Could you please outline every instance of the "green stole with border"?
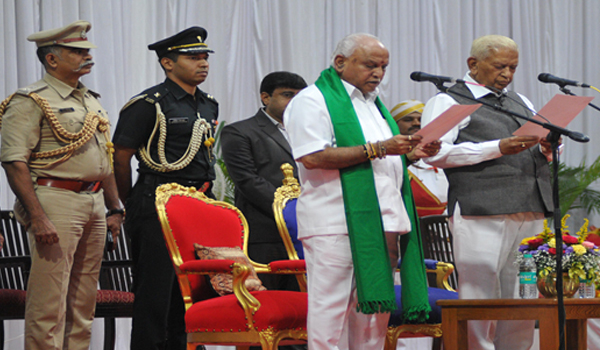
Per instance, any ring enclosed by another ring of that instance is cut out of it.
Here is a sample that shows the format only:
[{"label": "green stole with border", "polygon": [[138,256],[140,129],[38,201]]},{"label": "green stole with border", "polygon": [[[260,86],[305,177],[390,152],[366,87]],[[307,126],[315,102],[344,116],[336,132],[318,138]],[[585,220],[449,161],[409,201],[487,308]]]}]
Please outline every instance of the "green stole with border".
[{"label": "green stole with border", "polygon": [[[356,279],[358,300],[357,310],[368,315],[379,312],[392,312],[397,309],[393,284],[393,277],[389,261],[382,220],[371,162],[367,161],[344,169],[340,169],[340,174],[345,211]],[[424,323],[428,318],[428,314],[431,310],[428,300],[427,286],[418,217],[416,212],[407,170],[405,156],[402,156],[403,172],[402,196],[411,224],[412,231],[401,236],[400,241],[402,292],[403,319],[408,323]],[[350,97],[336,71],[331,67],[322,72],[315,84],[323,94],[332,121],[337,147],[350,147],[366,144],[365,139]],[[397,125],[378,96],[375,103],[395,136],[399,133]]]}]

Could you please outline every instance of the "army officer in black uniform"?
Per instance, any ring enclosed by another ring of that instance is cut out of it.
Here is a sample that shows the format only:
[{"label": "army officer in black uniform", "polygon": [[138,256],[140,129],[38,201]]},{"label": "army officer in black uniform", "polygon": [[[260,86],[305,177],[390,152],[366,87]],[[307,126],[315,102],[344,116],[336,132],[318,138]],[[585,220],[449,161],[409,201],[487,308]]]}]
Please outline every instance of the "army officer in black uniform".
[{"label": "army officer in black uniform", "polygon": [[[213,51],[204,43],[208,32],[202,27],[192,27],[147,47],[157,52],[161,66],[167,75],[165,81],[132,98],[121,110],[113,141],[115,145],[115,173],[120,197],[126,206],[125,231],[131,239],[135,269],[133,290],[135,295],[131,348],[144,350],[163,349],[182,350],[186,348],[184,316],[184,306],[175,274],[164,240],[155,208],[155,190],[160,184],[173,182],[204,189],[209,197],[213,197],[210,188],[215,177],[214,169],[215,159],[212,153],[213,134],[218,114],[218,105],[214,98],[197,88],[207,77],[209,68],[208,57]],[[139,177],[133,189],[130,162],[134,153],[139,162]]]}]

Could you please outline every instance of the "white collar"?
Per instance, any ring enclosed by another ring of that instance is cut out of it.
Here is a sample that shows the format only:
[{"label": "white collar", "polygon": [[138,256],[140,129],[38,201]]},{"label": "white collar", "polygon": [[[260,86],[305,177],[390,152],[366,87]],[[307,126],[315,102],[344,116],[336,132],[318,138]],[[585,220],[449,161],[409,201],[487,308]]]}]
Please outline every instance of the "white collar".
[{"label": "white collar", "polygon": [[269,115],[264,106],[263,108],[262,106],[261,110],[266,117],[275,125],[278,126],[282,124],[274,118]]},{"label": "white collar", "polygon": [[[467,88],[470,90],[473,95],[475,99],[478,99],[489,94],[493,94],[497,96],[499,96],[493,91],[483,86],[468,84],[466,84]],[[481,84],[475,80],[470,76],[469,72],[468,71],[465,75],[463,80],[477,84]],[[503,89],[502,90],[502,94],[506,94],[509,91],[505,88]]]},{"label": "white collar", "polygon": [[372,92],[368,93],[365,95],[357,88],[351,84],[342,79],[341,80],[348,94],[351,98],[351,99],[355,96],[365,101],[368,101],[373,102],[377,97],[379,93],[379,89],[378,87]]}]

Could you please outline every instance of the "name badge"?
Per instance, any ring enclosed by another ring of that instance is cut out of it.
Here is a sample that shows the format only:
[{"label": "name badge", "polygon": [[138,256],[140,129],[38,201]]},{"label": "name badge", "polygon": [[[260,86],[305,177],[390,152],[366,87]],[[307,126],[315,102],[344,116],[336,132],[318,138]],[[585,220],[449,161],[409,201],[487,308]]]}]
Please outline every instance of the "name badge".
[{"label": "name badge", "polygon": [[73,109],[75,108],[69,107],[71,108],[63,108],[59,109],[59,113],[67,113],[76,111]]},{"label": "name badge", "polygon": [[168,121],[169,124],[184,124],[188,122],[188,118],[186,117],[177,117],[173,118],[169,118]]}]

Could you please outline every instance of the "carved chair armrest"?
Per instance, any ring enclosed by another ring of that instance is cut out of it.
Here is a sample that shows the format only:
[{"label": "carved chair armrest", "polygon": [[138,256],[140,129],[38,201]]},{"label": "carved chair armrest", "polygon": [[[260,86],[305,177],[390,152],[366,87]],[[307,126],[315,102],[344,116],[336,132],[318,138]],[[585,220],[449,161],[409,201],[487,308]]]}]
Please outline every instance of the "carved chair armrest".
[{"label": "carved chair armrest", "polygon": [[[424,259],[424,263],[426,268],[426,273],[434,273],[436,276],[436,287],[442,289],[450,291],[455,291],[451,286],[448,281],[449,276],[454,270],[454,266],[450,263],[442,262],[432,259]],[[400,270],[401,262],[399,258],[397,269]]]},{"label": "carved chair armrest", "polygon": [[302,258],[302,260],[282,260],[274,261],[268,264],[257,263],[252,260],[252,265],[257,273],[266,274],[306,274],[306,267],[305,262]]},{"label": "carved chair armrest", "polygon": [[306,274],[306,267],[305,260],[280,260],[278,261],[274,261],[268,264],[272,273],[279,274]]},{"label": "carved chair armrest", "polygon": [[436,274],[436,287],[442,289],[450,291],[455,291],[450,285],[448,281],[449,276],[454,270],[453,264],[439,261],[431,259],[425,259],[425,263],[427,272]]},{"label": "carved chair armrest", "polygon": [[182,273],[191,274],[199,274],[206,275],[214,273],[233,273],[233,265],[236,261],[230,260],[213,259],[215,260],[193,260],[182,263],[179,267]]},{"label": "carved chair armrest", "polygon": [[260,307],[260,302],[246,289],[245,281],[249,276],[251,271],[249,267],[231,260],[222,260],[216,259],[214,260],[196,260],[185,262],[179,265],[178,274],[197,274],[206,275],[216,273],[229,273],[233,274],[233,292],[243,309],[248,320],[252,325],[253,319],[253,315]]},{"label": "carved chair armrest", "polygon": [[271,271],[271,273],[282,274],[291,274],[295,275],[301,292],[307,292],[307,286],[306,267],[305,260],[301,259],[302,260],[286,260],[274,261],[269,264],[269,268]]}]

